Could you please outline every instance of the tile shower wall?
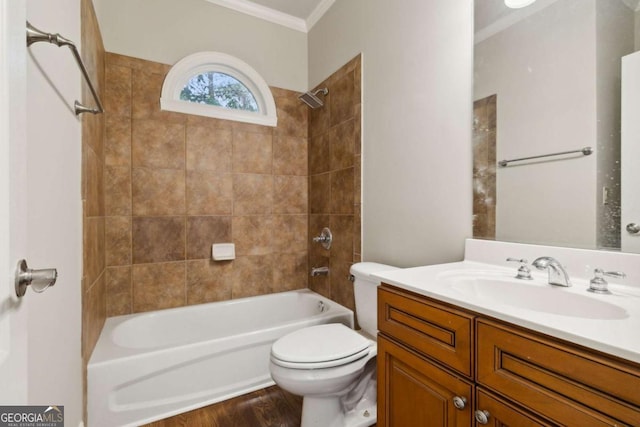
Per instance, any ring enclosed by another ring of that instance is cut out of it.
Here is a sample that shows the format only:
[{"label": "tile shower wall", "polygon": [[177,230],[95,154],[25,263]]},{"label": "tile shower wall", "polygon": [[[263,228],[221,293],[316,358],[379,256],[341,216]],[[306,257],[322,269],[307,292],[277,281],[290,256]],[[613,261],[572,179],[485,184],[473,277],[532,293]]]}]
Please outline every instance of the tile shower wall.
[{"label": "tile shower wall", "polygon": [[[308,287],[308,180],[307,157],[308,109],[298,100],[295,92],[272,87],[277,108],[278,124],[276,128],[160,111],[159,102],[162,83],[170,66],[115,54],[106,53],[106,64],[105,210],[106,314],[111,316],[257,295]],[[237,260],[222,262],[210,261],[211,243],[235,242]]]},{"label": "tile shower wall", "polygon": [[[104,171],[104,154],[105,118],[103,114],[83,114],[81,118],[82,122],[82,189],[83,211],[83,268],[82,291],[82,343],[84,402],[84,419],[86,424],[86,367],[106,317],[105,270],[105,214],[103,181]],[[82,59],[101,99],[104,99],[105,88],[104,87],[105,53],[98,24],[91,0],[81,0],[81,33]],[[83,100],[89,105],[94,106],[92,96],[87,86],[83,85]]]},{"label": "tile shower wall", "polygon": [[310,266],[330,266],[329,277],[314,277],[309,279],[309,288],[355,310],[353,284],[348,280],[350,265],[361,260],[361,56],[357,56],[316,87],[327,87],[330,93],[324,98],[325,106],[309,111],[309,231],[310,237],[319,235],[323,227],[330,227],[334,240],[330,250],[326,250],[320,244],[309,242]]}]

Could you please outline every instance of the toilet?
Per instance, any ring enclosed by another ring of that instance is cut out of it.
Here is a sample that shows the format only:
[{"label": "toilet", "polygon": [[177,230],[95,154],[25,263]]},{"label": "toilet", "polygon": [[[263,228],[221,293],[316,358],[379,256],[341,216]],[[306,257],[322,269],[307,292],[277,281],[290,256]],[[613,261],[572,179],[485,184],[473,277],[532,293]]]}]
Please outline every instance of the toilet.
[{"label": "toilet", "polygon": [[363,262],[352,265],[350,272],[353,278],[357,319],[362,329],[356,331],[340,323],[317,325],[297,330],[278,339],[273,345],[271,351],[270,372],[275,383],[286,391],[303,397],[303,403],[301,427],[365,427],[376,423],[376,379],[377,287],[380,281],[370,278],[371,274],[396,268],[383,264]]}]

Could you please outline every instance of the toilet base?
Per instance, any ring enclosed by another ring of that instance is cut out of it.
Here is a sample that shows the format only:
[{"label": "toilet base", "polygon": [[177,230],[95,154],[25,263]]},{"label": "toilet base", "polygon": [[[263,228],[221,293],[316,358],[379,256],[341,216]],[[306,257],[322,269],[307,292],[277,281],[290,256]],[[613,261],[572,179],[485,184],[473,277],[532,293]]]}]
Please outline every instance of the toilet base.
[{"label": "toilet base", "polygon": [[301,427],[367,427],[376,423],[377,419],[377,414],[375,401],[370,407],[359,407],[345,414],[338,396],[331,397],[304,397],[303,402]]}]

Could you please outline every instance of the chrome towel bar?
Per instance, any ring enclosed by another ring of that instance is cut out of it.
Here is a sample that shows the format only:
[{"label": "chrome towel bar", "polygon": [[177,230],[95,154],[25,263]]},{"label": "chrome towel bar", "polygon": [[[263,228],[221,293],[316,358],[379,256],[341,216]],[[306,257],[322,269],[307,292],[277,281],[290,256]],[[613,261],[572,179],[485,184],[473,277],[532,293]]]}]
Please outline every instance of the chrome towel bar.
[{"label": "chrome towel bar", "polygon": [[542,158],[557,156],[563,155],[580,153],[586,156],[590,155],[594,152],[591,147],[585,147],[578,150],[567,151],[548,154],[526,157],[508,160],[502,160],[497,163],[501,167],[506,167],[509,163],[527,160]]},{"label": "chrome towel bar", "polygon": [[76,100],[74,104],[75,115],[77,115],[88,112],[94,114],[104,113],[104,109],[97,93],[91,81],[85,66],[77,49],[74,43],[58,34],[47,33],[36,28],[27,21],[26,26],[26,33],[27,47],[38,42],[46,42],[57,45],[58,47],[65,46],[69,47],[80,69],[97,105],[96,108],[87,107]]}]

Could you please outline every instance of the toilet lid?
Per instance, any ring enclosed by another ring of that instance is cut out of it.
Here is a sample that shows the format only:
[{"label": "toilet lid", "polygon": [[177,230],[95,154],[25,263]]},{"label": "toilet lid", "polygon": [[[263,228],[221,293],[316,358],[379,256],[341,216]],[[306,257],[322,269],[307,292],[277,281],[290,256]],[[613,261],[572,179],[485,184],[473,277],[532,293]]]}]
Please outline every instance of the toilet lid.
[{"label": "toilet lid", "polygon": [[360,358],[367,354],[371,341],[342,324],[325,324],[304,328],[286,335],[275,342],[272,347],[271,356],[281,362],[288,362],[294,364],[308,364],[312,367],[325,366],[325,362],[339,362],[329,364],[335,366]]}]

